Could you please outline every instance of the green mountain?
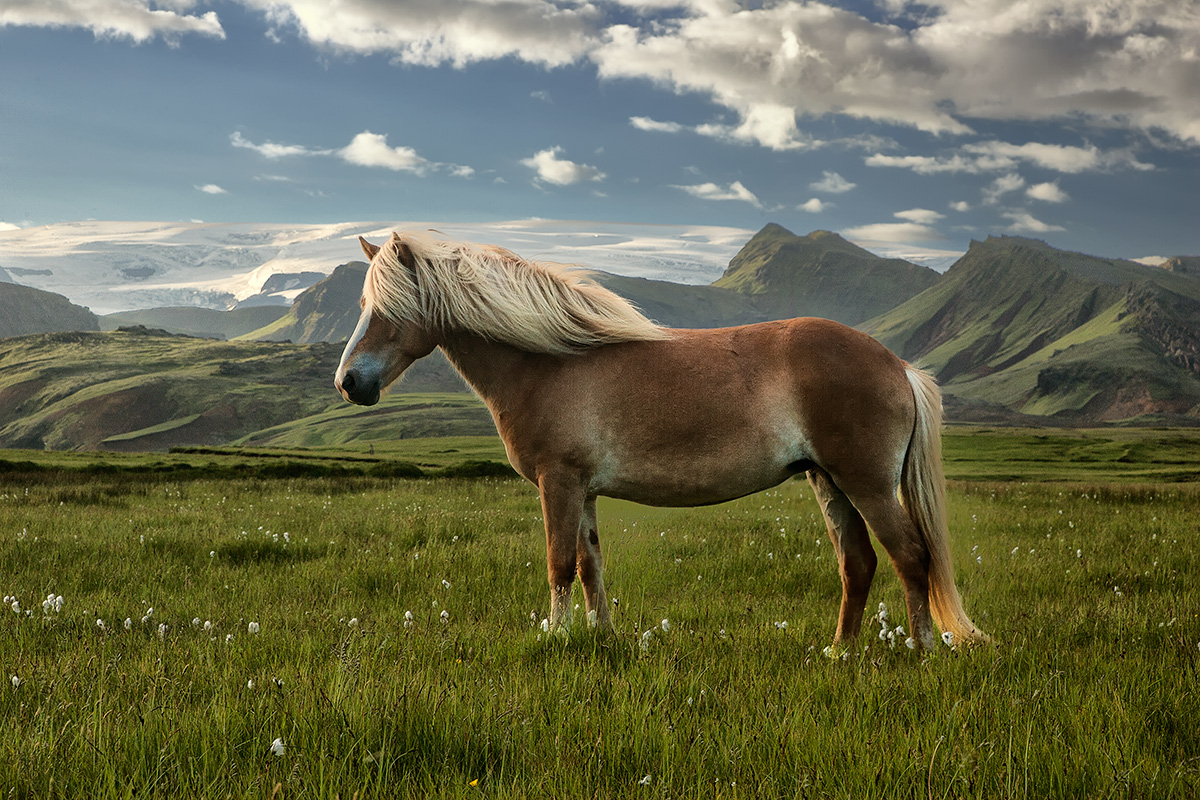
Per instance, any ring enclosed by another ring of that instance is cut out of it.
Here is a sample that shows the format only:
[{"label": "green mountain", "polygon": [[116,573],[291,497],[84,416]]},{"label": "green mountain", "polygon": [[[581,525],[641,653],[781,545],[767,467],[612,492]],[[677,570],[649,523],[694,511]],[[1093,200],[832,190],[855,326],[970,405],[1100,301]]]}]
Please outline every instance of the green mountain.
[{"label": "green mountain", "polygon": [[932,370],[957,402],[998,405],[1015,412],[1068,422],[1090,423],[1143,418],[1186,422],[1200,419],[1200,279],[1184,273],[1058,250],[1040,241],[1013,237],[991,237],[984,242],[974,242],[936,285],[861,326],[903,357]]},{"label": "green mountain", "polygon": [[246,332],[237,338],[249,340],[306,343],[337,341],[344,342],[349,339],[356,325],[360,312],[359,301],[368,264],[355,261],[338,266],[330,276],[303,291],[284,314],[272,322],[256,330]]},{"label": "green mountain", "polygon": [[854,325],[883,312],[935,284],[940,276],[934,270],[899,259],[887,259],[873,254],[828,231],[816,231],[801,237],[772,222],[758,232],[733,258],[725,274],[712,285],[748,296],[768,320],[803,316],[821,316]]},{"label": "green mountain", "polygon": [[25,334],[77,330],[94,331],[100,329],[96,315],[86,308],[72,304],[67,298],[57,294],[10,282],[0,282],[0,339]]},{"label": "green mountain", "polygon": [[288,312],[288,307],[281,305],[239,307],[226,311],[195,307],[166,307],[107,314],[100,318],[100,329],[108,331],[124,327],[142,326],[164,330],[171,333],[214,339],[232,339],[271,324]]},{"label": "green mountain", "polygon": [[[249,435],[305,419],[360,414],[364,410],[344,402],[331,385],[342,347],[332,343],[305,345],[259,342],[227,342],[164,334],[143,328],[106,332],[62,332],[0,339],[0,448],[143,450],[163,450],[176,445],[212,445],[238,442]],[[461,405],[467,388],[444,360],[429,358],[414,365],[379,408],[403,407],[399,412],[373,420],[374,434],[396,439],[430,430],[428,407],[442,401],[413,399],[425,395],[456,394],[453,404]],[[365,422],[356,428],[336,424],[308,435],[326,437],[331,443],[355,439],[371,431]],[[476,400],[475,420],[487,420],[487,410]]]}]

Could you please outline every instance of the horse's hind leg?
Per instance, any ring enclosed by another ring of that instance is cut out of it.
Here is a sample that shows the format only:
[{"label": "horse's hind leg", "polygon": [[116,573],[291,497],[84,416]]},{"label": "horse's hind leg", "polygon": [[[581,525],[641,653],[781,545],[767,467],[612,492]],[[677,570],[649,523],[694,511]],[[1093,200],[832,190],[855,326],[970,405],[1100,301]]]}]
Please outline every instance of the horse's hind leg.
[{"label": "horse's hind leg", "polygon": [[571,620],[571,598],[573,581],[577,568],[577,547],[584,514],[585,494],[579,482],[564,476],[544,474],[538,478],[546,533],[548,578],[551,592],[550,625],[556,629],[569,627]]},{"label": "horse's hind leg", "polygon": [[871,545],[867,528],[863,518],[848,498],[833,482],[827,473],[818,467],[806,473],[821,508],[838,558],[842,582],[842,596],[835,642],[844,642],[854,639],[859,633],[868,595],[877,564],[877,557]]},{"label": "horse's hind leg", "polygon": [[853,496],[854,503],[890,557],[903,586],[912,637],[926,649],[934,649],[936,642],[930,608],[930,584],[929,579],[930,553],[922,536],[892,491]]},{"label": "horse's hind leg", "polygon": [[603,562],[598,535],[595,497],[589,497],[585,502],[578,534],[577,553],[577,570],[583,587],[589,622],[601,628],[611,628],[611,616],[603,581]]}]

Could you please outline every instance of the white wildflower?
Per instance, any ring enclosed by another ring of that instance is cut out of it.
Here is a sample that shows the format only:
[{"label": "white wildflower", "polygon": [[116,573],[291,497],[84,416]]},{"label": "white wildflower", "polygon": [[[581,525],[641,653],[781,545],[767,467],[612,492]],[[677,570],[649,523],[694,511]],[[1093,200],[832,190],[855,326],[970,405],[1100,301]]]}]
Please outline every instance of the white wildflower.
[{"label": "white wildflower", "polygon": [[664,632],[668,632],[670,629],[670,623],[668,619],[664,617],[660,624],[661,630]]},{"label": "white wildflower", "polygon": [[443,610],[440,615],[441,623],[448,623],[450,618],[450,614],[447,610]]},{"label": "white wildflower", "polygon": [[247,627],[248,633],[253,634],[258,634],[260,631],[260,624],[255,621],[249,622]]},{"label": "white wildflower", "polygon": [[270,754],[277,757],[280,757],[284,755],[286,750],[284,742],[282,738],[277,738],[271,743],[270,750]]},{"label": "white wildflower", "polygon": [[357,628],[359,624],[359,620],[356,616],[348,621],[348,627],[352,628]]},{"label": "white wildflower", "polygon": [[916,650],[916,640],[912,637],[907,637],[905,640],[905,644],[908,649],[912,650]]},{"label": "white wildflower", "polygon": [[13,674],[10,679],[12,686],[14,689],[18,688],[21,682],[22,682],[19,676],[15,674]]},{"label": "white wildflower", "polygon": [[407,628],[412,627],[414,623],[413,619],[413,615],[410,609],[405,611],[404,618],[404,627]]},{"label": "white wildflower", "polygon": [[651,775],[647,774],[639,781],[639,785],[650,785],[652,779]]},{"label": "white wildflower", "polygon": [[941,637],[943,642],[946,646],[953,647],[954,637],[953,632],[949,631],[943,632]]}]

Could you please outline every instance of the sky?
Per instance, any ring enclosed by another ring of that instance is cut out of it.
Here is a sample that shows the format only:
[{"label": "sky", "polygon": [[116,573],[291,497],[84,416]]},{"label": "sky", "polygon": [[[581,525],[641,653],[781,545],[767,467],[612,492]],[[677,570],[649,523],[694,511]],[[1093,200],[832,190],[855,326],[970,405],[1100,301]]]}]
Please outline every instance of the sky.
[{"label": "sky", "polygon": [[0,0],[0,230],[88,219],[284,223],[417,219],[458,223],[532,218],[757,228],[774,221],[798,233],[832,229],[856,241],[956,250],[989,235],[1026,235],[1072,251],[1133,258],[1200,253],[1200,0],[839,0],[828,2],[683,0]]}]

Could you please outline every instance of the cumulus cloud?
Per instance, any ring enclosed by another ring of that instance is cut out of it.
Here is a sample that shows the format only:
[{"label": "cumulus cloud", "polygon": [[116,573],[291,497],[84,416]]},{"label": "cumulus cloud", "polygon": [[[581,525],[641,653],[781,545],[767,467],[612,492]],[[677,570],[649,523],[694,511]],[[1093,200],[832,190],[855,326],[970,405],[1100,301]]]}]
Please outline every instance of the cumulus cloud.
[{"label": "cumulus cloud", "polygon": [[314,150],[298,145],[281,144],[269,141],[257,144],[244,138],[240,132],[235,131],[230,137],[230,142],[234,147],[252,150],[269,159],[275,159],[295,156],[310,155],[326,155],[334,152],[329,150]]},{"label": "cumulus cloud", "polygon": [[606,177],[605,173],[595,167],[559,157],[564,148],[555,146],[539,151],[533,156],[522,160],[521,163],[535,171],[537,180],[555,185],[564,186],[586,181],[602,181]]},{"label": "cumulus cloud", "polygon": [[949,204],[950,209],[959,212],[968,212],[971,208],[970,202],[965,201],[954,201]]},{"label": "cumulus cloud", "polygon": [[902,222],[900,223],[877,223],[844,229],[841,233],[848,238],[862,240],[875,240],[910,243],[934,241],[945,238],[934,229],[926,225],[914,222]]},{"label": "cumulus cloud", "polygon": [[210,184],[196,185],[194,188],[200,192],[212,195],[219,195],[228,194],[227,190],[216,184],[208,183]]},{"label": "cumulus cloud", "polygon": [[905,168],[920,174],[946,174],[955,173],[978,174],[1016,169],[1023,163],[1054,171],[1072,174],[1091,171],[1109,171],[1119,169],[1152,170],[1153,165],[1140,161],[1129,149],[1102,150],[1092,145],[1082,146],[1057,145],[1032,142],[1019,145],[993,140],[966,144],[949,154],[939,156],[913,155],[899,156],[876,153],[864,159],[867,166]]},{"label": "cumulus cloud", "polygon": [[211,11],[198,15],[185,14],[191,3],[150,3],[143,0],[6,0],[0,7],[0,28],[11,26],[83,28],[98,38],[127,39],[140,43],[160,37],[175,47],[184,34],[197,34],[224,39],[225,33],[216,13]]},{"label": "cumulus cloud", "polygon": [[644,116],[633,116],[628,119],[632,126],[640,130],[653,132],[676,133],[683,130],[684,126],[675,122],[667,122],[655,120]]},{"label": "cumulus cloud", "polygon": [[[607,3],[559,0],[411,0],[402,3],[350,0],[332,4],[298,0],[240,0],[263,13],[277,35],[291,32],[324,51],[389,55],[397,64],[466,66],[507,57],[549,68],[591,62],[601,77],[647,81],[680,94],[701,94],[737,116],[736,123],[714,122],[700,132],[781,150],[812,146],[798,123],[825,116],[841,116],[944,134],[969,134],[978,120],[1079,120],[1136,131],[1162,133],[1188,143],[1200,144],[1200,9],[1191,0],[974,0],[882,1],[884,20],[824,2],[741,3],[730,0],[617,0]],[[134,0],[17,0],[23,14],[50,14],[40,8],[105,6],[149,10]],[[1065,156],[1018,152],[998,155],[1019,160]]]},{"label": "cumulus cloud", "polygon": [[[431,171],[445,171],[454,177],[467,178],[474,176],[476,169],[465,165],[429,161],[410,147],[389,145],[387,135],[365,130],[353,137],[349,144],[341,148],[314,148],[301,145],[284,144],[268,141],[257,143],[247,139],[238,131],[230,135],[230,144],[235,147],[252,150],[265,158],[273,160],[291,157],[312,156],[335,156],[350,164],[371,168],[382,168],[413,173],[422,176]],[[280,176],[266,176],[261,179],[289,180]]]},{"label": "cumulus cloud", "polygon": [[1036,233],[1059,232],[1066,231],[1064,227],[1046,223],[1035,218],[1026,211],[1012,211],[1001,214],[1012,222],[1006,230],[1013,233]]},{"label": "cumulus cloud", "polygon": [[689,185],[676,185],[675,187],[695,197],[708,200],[733,200],[746,202],[756,207],[762,208],[761,203],[757,197],[739,181],[735,181],[727,187],[722,187],[715,183],[711,182]]},{"label": "cumulus cloud", "polygon": [[838,173],[834,171],[823,171],[821,180],[809,184],[809,188],[816,191],[834,194],[840,194],[850,191],[856,187],[856,184],[846,179]]},{"label": "cumulus cloud", "polygon": [[304,0],[241,0],[246,5],[261,10],[273,25],[276,33],[292,31],[315,46],[335,52],[390,55],[397,63],[427,66],[447,64],[460,68],[479,62],[510,57],[548,67],[562,66],[580,60],[596,43],[602,25],[598,10],[590,3],[557,3],[550,0],[408,0],[404,2],[379,2],[375,0],[343,0],[337,3],[323,3]]},{"label": "cumulus cloud", "polygon": [[366,167],[379,167],[397,171],[411,172],[422,175],[432,167],[431,163],[416,153],[413,148],[404,146],[389,147],[386,134],[375,134],[368,130],[357,134],[347,146],[339,151],[338,155],[349,163]]},{"label": "cumulus cloud", "polygon": [[988,205],[994,205],[1005,195],[1019,190],[1025,186],[1025,181],[1019,174],[1010,173],[998,177],[990,184],[983,189],[983,204]]},{"label": "cumulus cloud", "polygon": [[915,208],[894,213],[895,217],[911,222],[928,225],[944,218],[943,214],[932,210],[919,208]]},{"label": "cumulus cloud", "polygon": [[1032,199],[1053,203],[1061,203],[1069,200],[1069,195],[1058,186],[1057,182],[1047,182],[1033,185],[1026,190],[1026,195]]},{"label": "cumulus cloud", "polygon": [[798,208],[796,209],[810,213],[821,213],[827,208],[828,204],[822,201],[821,199],[814,197],[796,207]]}]

